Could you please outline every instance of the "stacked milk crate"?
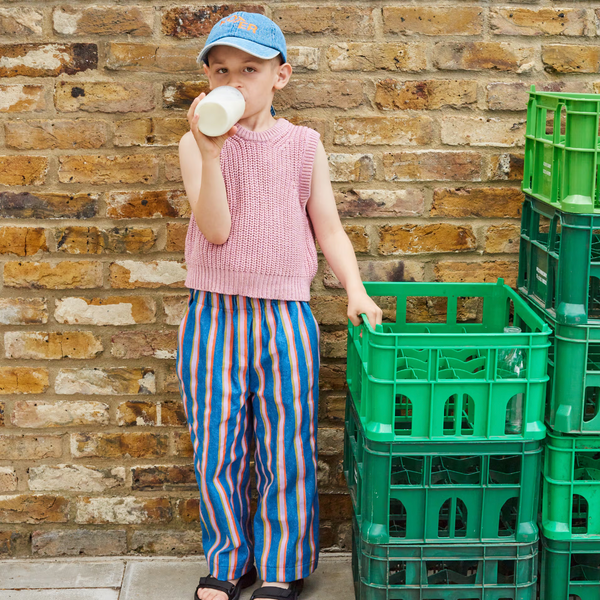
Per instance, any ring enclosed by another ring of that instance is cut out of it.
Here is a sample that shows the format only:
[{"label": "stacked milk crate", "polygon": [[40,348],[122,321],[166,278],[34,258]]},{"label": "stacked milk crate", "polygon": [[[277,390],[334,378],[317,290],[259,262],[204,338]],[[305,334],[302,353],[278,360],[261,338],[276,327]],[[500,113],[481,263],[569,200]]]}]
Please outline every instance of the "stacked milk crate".
[{"label": "stacked milk crate", "polygon": [[392,283],[365,282],[366,291],[379,302],[395,304],[395,316],[373,330],[365,317],[359,327],[349,323],[347,365],[349,391],[346,405],[345,472],[354,505],[353,534],[353,570],[357,600],[532,600],[536,599],[539,534],[537,524],[543,440],[547,432],[543,420],[550,328],[519,295],[500,280],[496,284]]},{"label": "stacked milk crate", "polygon": [[541,598],[545,600],[597,600],[600,596],[600,210],[599,131],[600,95],[549,93],[537,92],[532,87],[528,107],[523,191],[526,195],[522,219],[519,291],[553,329],[549,354],[546,422],[549,426],[544,458],[541,531],[542,537]]}]

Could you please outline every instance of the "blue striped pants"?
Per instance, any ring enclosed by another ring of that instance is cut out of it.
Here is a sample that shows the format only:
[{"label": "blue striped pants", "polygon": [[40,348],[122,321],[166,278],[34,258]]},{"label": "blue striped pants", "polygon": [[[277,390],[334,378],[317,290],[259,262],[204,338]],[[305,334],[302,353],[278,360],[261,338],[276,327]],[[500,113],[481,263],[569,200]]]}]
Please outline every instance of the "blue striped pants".
[{"label": "blue striped pants", "polygon": [[[238,578],[256,564],[260,578],[267,581],[290,581],[308,576],[317,566],[319,546],[319,514],[317,490],[317,450],[316,445],[320,330],[307,301],[270,300],[191,289],[187,309],[179,326],[176,366],[178,379],[194,452],[194,467],[200,493],[200,517],[205,555],[212,575],[222,580]],[[258,506],[253,520],[250,514],[250,441],[255,434],[255,464]]]}]

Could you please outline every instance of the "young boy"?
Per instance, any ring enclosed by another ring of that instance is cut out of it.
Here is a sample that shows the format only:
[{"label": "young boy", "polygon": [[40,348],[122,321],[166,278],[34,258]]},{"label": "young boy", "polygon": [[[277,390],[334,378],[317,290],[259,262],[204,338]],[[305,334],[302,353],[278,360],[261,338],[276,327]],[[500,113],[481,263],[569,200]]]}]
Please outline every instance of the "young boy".
[{"label": "young boy", "polygon": [[[204,94],[195,99],[188,112],[190,130],[180,141],[180,161],[183,180],[192,211],[186,242],[188,306],[178,331],[177,373],[194,451],[194,468],[200,491],[200,514],[204,548],[211,576],[201,578],[193,599],[210,600],[234,600],[257,579],[256,563],[263,584],[251,598],[297,599],[304,578],[316,569],[318,558],[317,452],[316,447],[320,330],[309,306],[311,282],[317,270],[316,235],[324,255],[348,294],[348,318],[358,325],[364,312],[373,328],[382,321],[382,311],[366,293],[351,244],[341,224],[330,182],[327,157],[317,132],[273,117],[272,100],[275,92],[287,85],[293,68],[287,63],[285,38],[277,25],[261,14],[236,12],[215,24],[199,57],[212,90],[221,85],[235,86],[245,97],[245,111],[238,124],[223,136],[210,139],[198,131],[195,109]],[[255,464],[259,505],[253,522],[250,518],[249,461],[248,450],[253,433],[256,445]]]}]

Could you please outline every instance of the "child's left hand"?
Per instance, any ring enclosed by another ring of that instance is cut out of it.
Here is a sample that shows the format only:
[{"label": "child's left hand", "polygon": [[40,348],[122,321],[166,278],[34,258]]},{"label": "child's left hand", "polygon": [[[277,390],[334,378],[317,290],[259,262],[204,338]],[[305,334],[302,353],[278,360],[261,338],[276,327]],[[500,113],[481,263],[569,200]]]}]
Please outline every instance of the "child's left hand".
[{"label": "child's left hand", "polygon": [[359,316],[363,313],[367,314],[371,327],[375,330],[376,324],[382,324],[382,319],[383,311],[372,299],[366,292],[358,292],[348,295],[348,317],[354,326],[359,326],[362,322],[362,318]]}]

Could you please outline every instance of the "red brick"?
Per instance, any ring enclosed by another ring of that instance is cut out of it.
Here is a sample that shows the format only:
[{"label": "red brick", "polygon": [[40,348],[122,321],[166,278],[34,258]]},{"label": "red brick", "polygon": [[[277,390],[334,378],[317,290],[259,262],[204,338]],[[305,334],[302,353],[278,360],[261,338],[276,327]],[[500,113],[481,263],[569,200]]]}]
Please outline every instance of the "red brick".
[{"label": "red brick", "polygon": [[458,226],[441,223],[434,223],[426,225],[385,225],[380,228],[380,241],[378,249],[381,255],[425,253],[452,252],[471,250],[476,247],[476,238],[470,226]]},{"label": "red brick", "polygon": [[454,180],[476,181],[481,179],[482,157],[480,153],[470,152],[449,152],[426,150],[422,151],[389,153],[384,153],[383,158],[384,173],[386,181],[435,181]]},{"label": "red brick", "polygon": [[96,44],[86,43],[77,43],[73,44],[0,44],[0,77],[12,77],[16,76],[39,77],[56,76],[63,73],[71,75],[84,71],[97,68],[98,60],[98,52]]},{"label": "red brick", "polygon": [[40,85],[18,84],[0,85],[0,112],[42,111],[46,108],[46,104],[44,94],[44,87]]},{"label": "red brick", "polygon": [[425,7],[400,6],[396,7],[383,7],[384,32],[406,35],[418,34],[431,35],[477,35],[482,33],[483,27],[483,9],[476,7],[453,6],[449,7]]},{"label": "red brick", "polygon": [[178,6],[163,10],[162,19],[162,34],[182,38],[195,38],[208,35],[213,26],[222,18],[234,12],[239,11],[264,14],[264,6],[260,4],[219,4],[221,5]]}]

